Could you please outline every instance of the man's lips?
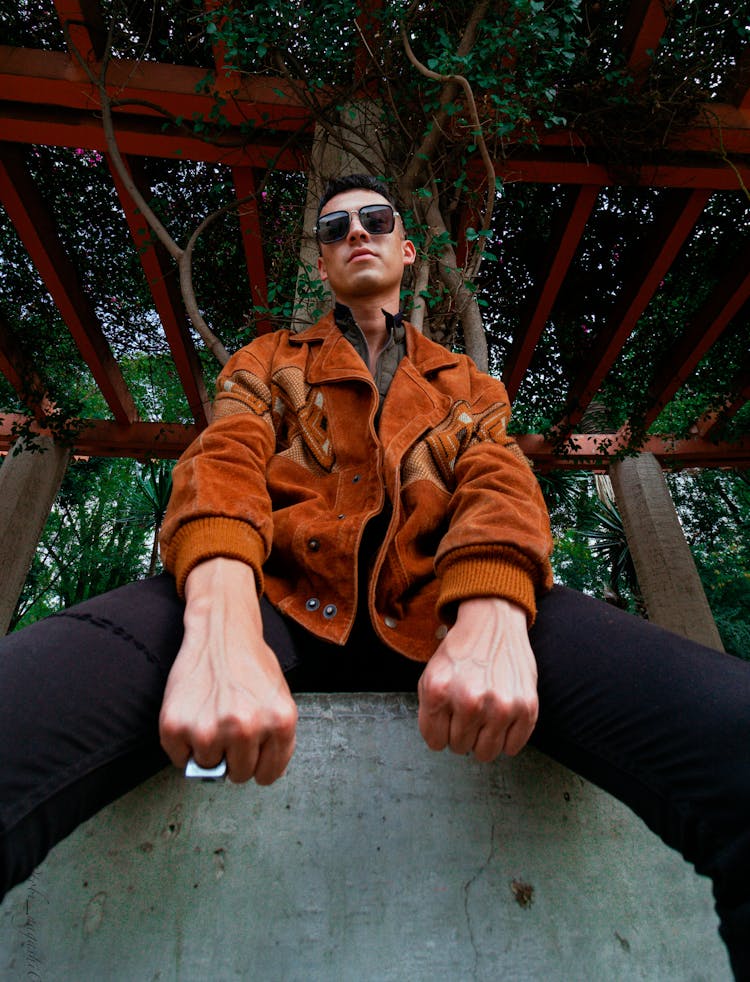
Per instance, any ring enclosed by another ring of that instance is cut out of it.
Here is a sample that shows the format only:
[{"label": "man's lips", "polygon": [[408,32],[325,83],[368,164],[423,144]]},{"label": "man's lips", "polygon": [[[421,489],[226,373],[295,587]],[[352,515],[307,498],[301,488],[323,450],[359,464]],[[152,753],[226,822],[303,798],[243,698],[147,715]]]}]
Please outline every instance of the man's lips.
[{"label": "man's lips", "polygon": [[369,258],[375,258],[375,253],[367,249],[358,249],[353,251],[349,258],[348,262],[353,262]]}]

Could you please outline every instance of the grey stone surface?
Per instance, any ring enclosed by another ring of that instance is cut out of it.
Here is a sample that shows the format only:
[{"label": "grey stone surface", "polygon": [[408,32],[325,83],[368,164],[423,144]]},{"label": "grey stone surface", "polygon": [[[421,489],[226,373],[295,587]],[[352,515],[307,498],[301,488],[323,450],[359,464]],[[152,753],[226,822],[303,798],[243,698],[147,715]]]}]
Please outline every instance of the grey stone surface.
[{"label": "grey stone surface", "polygon": [[728,961],[717,935],[709,886],[616,801],[534,751],[490,765],[427,750],[419,735],[411,696],[301,696],[298,750],[285,778],[270,788],[189,783],[171,768],[103,811],[57,847],[31,880],[15,889],[0,907],[0,977],[7,982],[116,980],[310,982],[317,980],[654,980],[729,980]]}]

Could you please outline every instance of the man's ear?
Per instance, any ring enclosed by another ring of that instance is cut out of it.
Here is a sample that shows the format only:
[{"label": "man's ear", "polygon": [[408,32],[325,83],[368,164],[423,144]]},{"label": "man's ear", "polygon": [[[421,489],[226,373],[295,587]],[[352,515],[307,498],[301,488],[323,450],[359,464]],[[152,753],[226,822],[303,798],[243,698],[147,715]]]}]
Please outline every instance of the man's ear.
[{"label": "man's ear", "polygon": [[321,280],[325,282],[328,278],[326,269],[325,265],[325,261],[320,254],[317,259],[317,267]]},{"label": "man's ear", "polygon": [[404,239],[402,242],[402,251],[404,266],[409,266],[414,264],[416,257],[416,249],[412,241],[408,239]]}]

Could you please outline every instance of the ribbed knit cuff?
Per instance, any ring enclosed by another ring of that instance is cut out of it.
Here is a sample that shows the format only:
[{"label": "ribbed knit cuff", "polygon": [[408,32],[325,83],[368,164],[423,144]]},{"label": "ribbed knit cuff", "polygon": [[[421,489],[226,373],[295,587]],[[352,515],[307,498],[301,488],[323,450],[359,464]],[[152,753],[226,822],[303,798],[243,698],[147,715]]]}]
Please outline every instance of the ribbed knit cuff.
[{"label": "ribbed knit cuff", "polygon": [[194,567],[211,558],[222,557],[240,560],[253,568],[259,595],[263,592],[263,578],[262,567],[265,556],[263,541],[258,533],[248,524],[239,520],[219,517],[212,517],[188,522],[179,529],[170,542],[164,558],[165,567],[174,575],[178,595],[184,599],[185,581]]},{"label": "ribbed knit cuff", "polygon": [[535,580],[538,574],[533,562],[514,548],[492,547],[478,551],[474,548],[454,550],[439,564],[440,590],[437,606],[438,614],[445,621],[452,622],[455,618],[457,605],[465,600],[481,597],[499,597],[515,603],[526,611],[528,626],[532,625],[536,616]]}]

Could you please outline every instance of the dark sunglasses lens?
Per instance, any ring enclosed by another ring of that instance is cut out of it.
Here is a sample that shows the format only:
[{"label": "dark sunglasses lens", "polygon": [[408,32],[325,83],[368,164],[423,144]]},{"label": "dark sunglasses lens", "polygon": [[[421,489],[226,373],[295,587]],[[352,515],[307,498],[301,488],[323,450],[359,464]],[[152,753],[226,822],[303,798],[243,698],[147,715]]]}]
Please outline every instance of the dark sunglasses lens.
[{"label": "dark sunglasses lens", "polygon": [[361,224],[369,234],[377,235],[382,234],[387,234],[393,231],[395,225],[395,221],[393,209],[388,206],[374,205],[369,205],[360,209],[359,216]]},{"label": "dark sunglasses lens", "polygon": [[340,212],[334,212],[319,219],[318,224],[318,237],[320,241],[325,244],[331,243],[339,240],[345,237],[349,227],[349,213],[342,211]]}]

